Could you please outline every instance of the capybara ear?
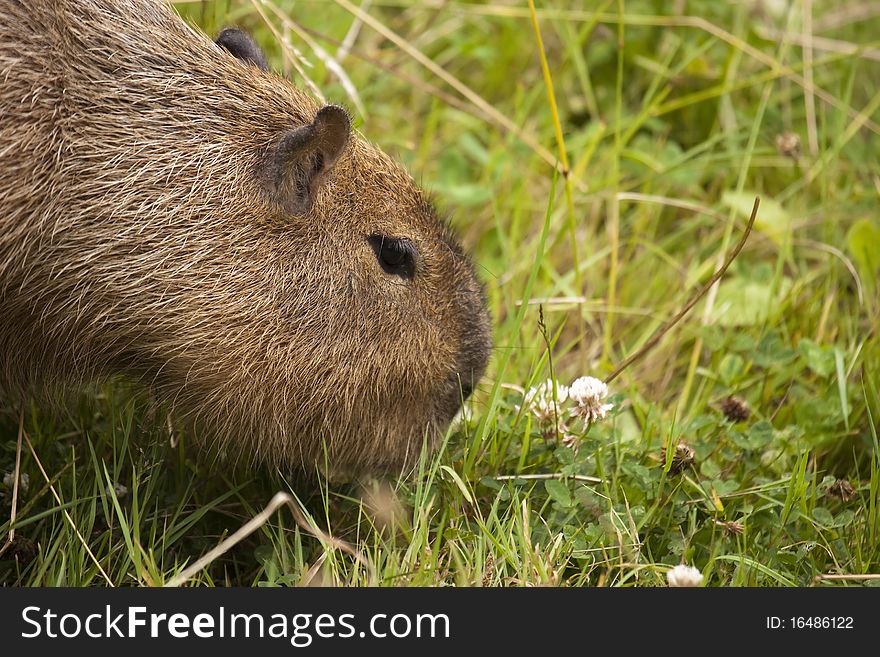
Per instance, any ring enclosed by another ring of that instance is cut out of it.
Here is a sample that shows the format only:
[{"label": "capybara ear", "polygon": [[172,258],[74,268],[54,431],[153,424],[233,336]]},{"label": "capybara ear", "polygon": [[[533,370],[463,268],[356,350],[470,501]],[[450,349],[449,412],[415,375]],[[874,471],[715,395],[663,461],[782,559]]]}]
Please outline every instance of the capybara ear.
[{"label": "capybara ear", "polygon": [[227,28],[220,32],[215,41],[216,44],[226,50],[235,57],[246,64],[251,64],[256,66],[264,71],[268,71],[269,67],[265,56],[261,49],[251,37],[240,29],[232,28]]},{"label": "capybara ear", "polygon": [[273,163],[274,170],[271,174],[276,199],[287,211],[297,215],[307,214],[312,206],[318,190],[345,148],[351,133],[351,123],[347,112],[339,106],[327,105],[320,109],[312,123],[295,129],[285,135],[278,144]]}]

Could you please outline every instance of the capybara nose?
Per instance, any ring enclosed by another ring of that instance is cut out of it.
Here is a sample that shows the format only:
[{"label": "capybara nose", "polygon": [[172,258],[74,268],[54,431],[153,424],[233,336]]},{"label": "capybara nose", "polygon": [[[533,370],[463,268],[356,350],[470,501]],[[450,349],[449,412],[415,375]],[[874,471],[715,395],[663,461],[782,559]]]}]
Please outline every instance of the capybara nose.
[{"label": "capybara nose", "polygon": [[486,368],[491,347],[490,337],[482,325],[476,325],[465,339],[459,360],[460,364],[458,370],[453,376],[453,386],[458,404],[468,399],[474,391],[476,385],[482,376]]}]

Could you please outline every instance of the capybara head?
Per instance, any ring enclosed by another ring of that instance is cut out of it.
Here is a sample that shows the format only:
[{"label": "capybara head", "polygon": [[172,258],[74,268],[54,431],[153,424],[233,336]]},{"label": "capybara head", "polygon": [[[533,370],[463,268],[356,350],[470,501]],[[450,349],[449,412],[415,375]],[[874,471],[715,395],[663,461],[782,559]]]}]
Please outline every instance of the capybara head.
[{"label": "capybara head", "polygon": [[0,0],[0,230],[0,388],[10,396],[31,395],[119,374],[142,380],[204,444],[244,459],[309,470],[326,462],[334,474],[398,470],[414,464],[423,444],[433,445],[484,371],[490,347],[490,325],[483,292],[468,258],[426,197],[403,168],[352,129],[349,115],[337,105],[320,105],[267,67],[265,57],[249,38],[238,30],[225,30],[215,42],[194,31],[157,0]]}]

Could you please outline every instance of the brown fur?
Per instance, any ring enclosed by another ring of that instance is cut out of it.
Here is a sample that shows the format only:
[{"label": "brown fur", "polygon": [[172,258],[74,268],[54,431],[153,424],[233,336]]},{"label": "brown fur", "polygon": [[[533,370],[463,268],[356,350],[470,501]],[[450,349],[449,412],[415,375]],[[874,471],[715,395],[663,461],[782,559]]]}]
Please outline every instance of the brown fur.
[{"label": "brown fur", "polygon": [[[284,207],[270,181],[272,157],[287,134],[314,121],[319,106],[281,77],[240,61],[191,28],[156,0],[0,0],[0,391],[10,399],[62,389],[119,374],[137,377],[168,403],[205,444],[257,461],[311,469],[327,455],[334,472],[394,470],[413,464],[426,436],[431,444],[460,407],[461,382],[467,392],[484,370],[489,348],[489,323],[483,296],[471,266],[410,177],[386,155],[353,133],[340,156],[317,180],[313,205]],[[368,236],[407,237],[418,250],[413,279],[383,272]]]}]

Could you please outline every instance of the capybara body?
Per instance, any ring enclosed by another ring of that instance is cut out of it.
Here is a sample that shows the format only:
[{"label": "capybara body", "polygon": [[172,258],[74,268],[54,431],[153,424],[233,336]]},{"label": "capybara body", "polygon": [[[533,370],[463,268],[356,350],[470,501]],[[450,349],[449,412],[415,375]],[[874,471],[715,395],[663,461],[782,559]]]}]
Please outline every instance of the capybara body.
[{"label": "capybara body", "polygon": [[261,55],[241,55],[233,37],[220,46],[188,26],[159,0],[0,0],[0,393],[15,404],[118,375],[135,378],[167,405],[201,444],[255,462],[309,470],[328,463],[332,473],[393,471],[413,465],[424,443],[434,444],[484,370],[489,350],[489,322],[483,293],[468,259],[407,172],[350,128],[348,116],[337,106],[322,107],[283,78],[267,71]]}]

